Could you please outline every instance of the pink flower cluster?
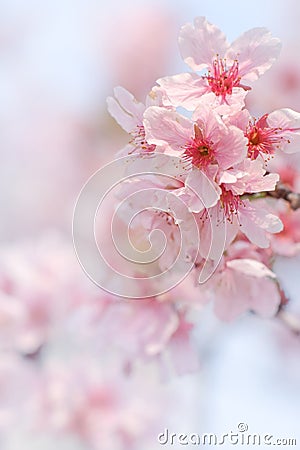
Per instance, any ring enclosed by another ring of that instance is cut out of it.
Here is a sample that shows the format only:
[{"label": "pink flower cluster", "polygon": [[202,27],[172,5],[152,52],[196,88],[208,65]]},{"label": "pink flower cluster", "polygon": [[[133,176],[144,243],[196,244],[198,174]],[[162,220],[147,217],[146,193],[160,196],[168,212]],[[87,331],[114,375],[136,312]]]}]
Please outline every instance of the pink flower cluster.
[{"label": "pink flower cluster", "polygon": [[[270,161],[282,158],[282,154],[300,151],[300,113],[287,108],[265,113],[260,117],[253,117],[245,105],[245,99],[254,82],[270,68],[278,56],[281,48],[281,43],[264,28],[255,28],[246,32],[230,45],[221,31],[203,17],[197,17],[193,23],[182,26],[179,36],[179,46],[182,58],[193,71],[159,79],[147,96],[145,104],[141,103],[122,87],[115,88],[114,97],[108,97],[108,111],[130,136],[129,144],[120,152],[120,156],[133,154],[142,159],[157,154],[176,156],[181,161],[172,181],[164,181],[154,173],[150,181],[147,177],[132,181],[123,190],[123,197],[136,190],[155,186],[168,192],[159,205],[159,212],[152,221],[147,210],[137,225],[130,223],[131,234],[140,236],[143,229],[148,233],[157,227],[159,220],[175,253],[179,245],[178,232],[179,224],[185,224],[183,240],[188,241],[190,217],[198,223],[200,241],[186,244],[185,260],[195,259],[195,273],[200,282],[208,279],[202,274],[209,266],[213,274],[209,280],[198,287],[200,304],[209,298],[214,301],[216,315],[225,320],[230,320],[249,309],[265,317],[273,316],[277,311],[281,301],[281,293],[276,276],[271,270],[273,257],[281,243],[285,242],[283,226],[289,226],[294,231],[294,218],[280,220],[275,200],[268,194],[275,190],[280,177],[278,173],[269,171]],[[174,198],[179,198],[188,208],[172,208]],[[167,270],[171,258],[163,256],[160,270]]]}]

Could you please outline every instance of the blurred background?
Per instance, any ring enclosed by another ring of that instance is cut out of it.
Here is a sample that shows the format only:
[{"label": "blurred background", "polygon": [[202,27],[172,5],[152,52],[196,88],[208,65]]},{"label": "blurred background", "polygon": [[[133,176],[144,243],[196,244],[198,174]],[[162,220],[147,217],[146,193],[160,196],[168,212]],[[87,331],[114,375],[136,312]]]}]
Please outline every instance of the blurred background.
[{"label": "blurred background", "polygon": [[[206,2],[199,0],[141,0],[137,1],[69,0],[36,1],[0,0],[0,145],[1,151],[0,202],[1,208],[0,241],[0,450],[79,450],[158,449],[157,434],[168,428],[174,432],[217,433],[235,431],[239,422],[247,423],[252,433],[268,433],[280,438],[297,438],[300,446],[299,416],[300,412],[300,341],[275,321],[266,321],[250,316],[228,325],[220,324],[207,310],[193,333],[199,355],[199,369],[191,374],[164,376],[158,374],[154,362],[139,363],[133,372],[128,363],[128,350],[135,345],[133,336],[123,346],[110,341],[108,319],[100,320],[110,299],[90,282],[78,264],[72,247],[71,224],[75,201],[84,182],[128,142],[127,137],[106,112],[106,97],[112,94],[114,86],[122,85],[142,101],[157,78],[186,70],[176,45],[179,27],[199,15],[204,15],[223,30],[231,41],[251,27],[265,26],[284,43],[281,58],[257,84],[249,96],[249,108],[256,114],[285,106],[300,111],[300,6],[296,0]],[[300,258],[278,259],[275,268],[291,300],[291,308],[298,314],[300,310],[298,277]],[[300,163],[295,158],[289,163],[295,167]]]}]

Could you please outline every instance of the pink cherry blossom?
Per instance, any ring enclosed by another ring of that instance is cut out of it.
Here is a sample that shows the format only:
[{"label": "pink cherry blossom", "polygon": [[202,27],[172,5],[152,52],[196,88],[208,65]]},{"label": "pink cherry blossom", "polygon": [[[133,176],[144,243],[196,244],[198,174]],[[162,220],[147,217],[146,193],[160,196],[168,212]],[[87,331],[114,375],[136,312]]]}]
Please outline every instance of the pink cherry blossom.
[{"label": "pink cherry blossom", "polygon": [[229,190],[227,191],[222,185],[222,191],[220,199],[216,205],[208,209],[205,214],[198,214],[201,221],[200,232],[200,254],[204,259],[208,258],[218,261],[225,250],[227,251],[230,245],[239,232],[243,233],[252,243],[261,248],[267,248],[270,244],[270,234],[279,233],[283,228],[281,220],[275,215],[270,212],[263,203],[256,200],[251,201],[234,194]]},{"label": "pink cherry blossom", "polygon": [[294,153],[299,150],[300,128],[300,113],[286,108],[287,109],[276,110],[270,113],[265,114],[257,120],[250,115],[249,111],[245,109],[239,112],[235,112],[231,115],[227,115],[224,119],[226,123],[230,123],[238,127],[243,130],[248,140],[248,157],[255,160],[259,155],[268,160],[280,150],[286,153]]},{"label": "pink cherry blossom", "polygon": [[229,190],[236,195],[242,195],[246,193],[257,193],[274,190],[279,179],[279,175],[276,173],[266,173],[266,171],[261,160],[253,160],[246,158],[245,160],[233,167],[220,173],[217,181],[224,186],[227,191]]},{"label": "pink cherry blossom", "polygon": [[278,201],[276,204],[276,212],[281,220],[283,224],[283,230],[278,234],[271,236],[271,245],[273,250],[276,254],[288,257],[294,256],[300,252],[300,210],[294,211],[287,205],[282,201]]},{"label": "pink cherry blossom", "polygon": [[162,98],[164,94],[162,90],[156,87],[153,88],[148,95],[146,101],[146,105],[136,100],[132,94],[125,89],[119,86],[119,87],[114,88],[114,97],[108,97],[107,100],[108,110],[111,115],[127,133],[131,135],[130,143],[119,153],[120,156],[138,151],[141,152],[151,152],[155,150],[155,146],[148,143],[145,137],[145,132],[143,122],[143,115],[147,107],[153,105],[158,105],[162,104]]},{"label": "pink cherry blossom", "polygon": [[299,151],[300,147],[300,113],[294,111],[289,109],[282,109],[263,116],[258,120],[254,120],[248,124],[246,134],[249,140],[248,147],[248,154],[250,158],[255,159],[260,155],[264,157],[269,157],[270,155],[274,155],[277,150],[281,150],[287,153],[293,153]]},{"label": "pink cherry blossom", "polygon": [[260,259],[259,254],[253,252],[253,248],[249,243],[245,243],[240,246],[238,240],[231,248],[228,255],[223,260],[217,271],[200,289],[205,301],[212,300],[214,303],[214,310],[216,314],[221,320],[228,321],[234,320],[240,315],[248,311],[252,311],[265,318],[273,316],[277,311],[281,300],[276,276]]},{"label": "pink cherry blossom", "polygon": [[[102,338],[105,343],[108,339],[111,348],[118,348],[120,354],[126,355],[127,366],[132,367],[137,360],[146,362],[155,361],[164,379],[174,373],[181,374],[197,370],[199,361],[197,353],[192,341],[191,334],[194,325],[187,321],[184,313],[177,310],[175,305],[177,301],[181,302],[181,293],[176,289],[160,297],[146,300],[128,301],[116,301],[107,313],[102,322]],[[175,350],[176,346],[180,346],[186,349],[185,365]],[[166,362],[169,361],[169,368]]]},{"label": "pink cherry blossom", "polygon": [[269,246],[269,233],[278,233],[283,230],[283,225],[280,219],[275,215],[268,211],[268,207],[265,203],[256,201],[243,200],[242,204],[238,209],[237,214],[237,218],[240,225],[240,229],[247,237],[250,241],[259,247],[266,248]]},{"label": "pink cherry blossom", "polygon": [[233,125],[226,126],[219,115],[202,104],[195,111],[193,115],[193,121],[173,111],[160,107],[149,107],[145,113],[144,118],[144,123],[147,141],[153,145],[165,145],[165,150],[172,154],[176,154],[190,161],[192,165],[202,171],[206,171],[209,166],[216,164],[222,169],[226,169],[239,162],[246,156],[246,140],[242,132],[238,128]]},{"label": "pink cherry blossom", "polygon": [[241,109],[243,105],[243,97],[242,90],[250,90],[249,86],[243,85],[244,81],[254,81],[269,69],[278,56],[281,46],[279,40],[272,37],[269,31],[264,28],[255,28],[246,32],[229,45],[224,34],[214,25],[208,22],[205,17],[197,17],[194,21],[194,25],[188,23],[181,28],[179,39],[179,45],[182,57],[192,70],[196,71],[209,70],[206,74],[201,76],[195,73],[187,73],[159,79],[157,83],[166,90],[168,96],[175,106],[182,106],[192,111],[200,102],[205,101],[205,94],[212,92],[219,100],[220,105],[229,102],[231,108]]}]

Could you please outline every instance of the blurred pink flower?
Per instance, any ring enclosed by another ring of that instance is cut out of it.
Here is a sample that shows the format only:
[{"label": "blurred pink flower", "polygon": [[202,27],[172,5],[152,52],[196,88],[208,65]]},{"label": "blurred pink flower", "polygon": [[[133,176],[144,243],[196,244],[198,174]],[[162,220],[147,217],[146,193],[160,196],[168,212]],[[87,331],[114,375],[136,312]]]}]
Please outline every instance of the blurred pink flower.
[{"label": "blurred pink flower", "polygon": [[[150,90],[158,77],[168,69],[172,62],[173,52],[175,53],[173,43],[176,37],[176,18],[173,11],[157,4],[155,5],[135,4],[133,7],[124,6],[113,16],[114,26],[109,25],[105,31],[105,39],[108,44],[107,52],[107,57],[110,68],[112,85],[122,85],[136,96],[141,97]],[[119,37],[120,38],[116,39],[116,29]]]},{"label": "blurred pink flower", "polygon": [[276,276],[260,259],[259,254],[253,253],[253,246],[246,244],[242,247],[238,247],[238,254],[233,249],[223,260],[217,271],[200,289],[204,299],[214,301],[214,310],[216,314],[221,320],[230,321],[236,318],[247,311],[252,311],[265,318],[271,317],[275,315],[280,304],[281,299],[278,286],[276,280]]}]

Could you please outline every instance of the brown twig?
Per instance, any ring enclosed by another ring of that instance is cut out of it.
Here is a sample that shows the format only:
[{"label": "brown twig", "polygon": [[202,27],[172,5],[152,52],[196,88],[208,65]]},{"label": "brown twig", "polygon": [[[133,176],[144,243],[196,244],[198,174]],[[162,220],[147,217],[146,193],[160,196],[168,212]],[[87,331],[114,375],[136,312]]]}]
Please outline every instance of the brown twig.
[{"label": "brown twig", "polygon": [[268,191],[267,194],[268,196],[279,199],[283,199],[287,201],[290,205],[290,207],[294,210],[296,210],[300,208],[300,193],[296,193],[292,191],[289,187],[284,184],[280,182],[278,182],[274,191]]}]

